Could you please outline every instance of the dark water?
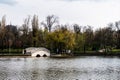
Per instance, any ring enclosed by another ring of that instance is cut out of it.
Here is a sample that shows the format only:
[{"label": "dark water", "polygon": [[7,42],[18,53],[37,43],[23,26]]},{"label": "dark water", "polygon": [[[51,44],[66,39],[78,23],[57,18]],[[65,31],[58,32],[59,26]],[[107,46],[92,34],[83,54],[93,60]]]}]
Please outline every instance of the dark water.
[{"label": "dark water", "polygon": [[47,58],[0,58],[0,80],[120,80],[120,58],[114,57],[80,57],[76,58],[61,59]]}]

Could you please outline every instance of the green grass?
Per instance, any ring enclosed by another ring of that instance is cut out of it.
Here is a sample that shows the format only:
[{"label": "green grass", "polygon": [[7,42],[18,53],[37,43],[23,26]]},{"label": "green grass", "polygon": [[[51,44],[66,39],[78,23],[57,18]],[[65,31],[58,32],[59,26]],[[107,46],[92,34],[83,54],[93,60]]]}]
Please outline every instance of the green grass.
[{"label": "green grass", "polygon": [[2,49],[4,50],[0,49],[0,53],[21,53],[22,55],[22,49]]},{"label": "green grass", "polygon": [[120,49],[114,49],[111,51],[116,52],[120,52]]},{"label": "green grass", "polygon": [[115,53],[120,53],[120,49],[114,49],[110,52]]}]

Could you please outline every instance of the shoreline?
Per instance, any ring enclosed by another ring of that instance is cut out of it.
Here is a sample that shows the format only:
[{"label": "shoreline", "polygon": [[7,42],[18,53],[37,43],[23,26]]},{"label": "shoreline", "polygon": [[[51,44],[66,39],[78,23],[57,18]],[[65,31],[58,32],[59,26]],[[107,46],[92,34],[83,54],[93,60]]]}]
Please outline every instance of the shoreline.
[{"label": "shoreline", "polygon": [[120,53],[81,53],[79,54],[74,54],[74,56],[120,56]]},{"label": "shoreline", "polygon": [[17,57],[26,57],[24,58],[28,57],[31,57],[31,55],[23,54],[0,54],[0,58],[5,57],[14,57],[12,58]]},{"label": "shoreline", "polygon": [[[86,56],[107,56],[105,57],[109,56],[107,57],[112,56],[114,57],[114,56],[118,57],[116,56],[120,57],[120,53],[78,53],[80,54],[69,55],[65,55],[55,54],[50,56],[50,58],[69,58],[73,57]],[[29,54],[16,54],[18,53],[14,54],[10,53],[11,54],[0,54],[0,58],[5,57],[31,57],[31,55]]]}]

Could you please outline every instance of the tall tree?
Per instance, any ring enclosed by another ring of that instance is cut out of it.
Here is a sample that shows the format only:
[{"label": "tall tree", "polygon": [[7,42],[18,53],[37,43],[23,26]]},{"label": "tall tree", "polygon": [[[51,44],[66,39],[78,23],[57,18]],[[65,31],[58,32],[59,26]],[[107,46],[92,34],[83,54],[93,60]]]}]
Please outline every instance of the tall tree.
[{"label": "tall tree", "polygon": [[115,26],[117,29],[117,48],[120,49],[120,21],[116,22],[115,21]]},{"label": "tall tree", "polygon": [[112,27],[104,27],[106,28],[101,28],[96,31],[95,32],[94,40],[94,44],[97,49],[106,49],[107,51],[108,47],[110,49],[113,45],[114,47],[114,38],[113,40],[114,36],[114,29],[113,31]]},{"label": "tall tree", "polygon": [[77,51],[81,51],[83,46],[83,39],[81,29],[82,26],[77,25],[79,24],[75,24],[73,25],[75,37],[75,45],[74,50]]},{"label": "tall tree", "polygon": [[22,24],[23,32],[24,35],[28,35],[29,29],[30,24],[29,26],[30,22],[30,16],[27,16],[29,17],[25,19],[23,25]]},{"label": "tall tree", "polygon": [[92,27],[88,25],[86,28],[85,33],[84,31],[85,37],[85,45],[86,49],[91,50],[92,50],[93,40],[93,31]]},{"label": "tall tree", "polygon": [[33,37],[33,46],[38,46],[38,33],[39,25],[38,16],[34,15],[32,21],[32,25]]},{"label": "tall tree", "polygon": [[[16,44],[15,44],[18,39],[19,35],[18,34],[17,26],[11,25],[6,25],[6,32],[5,37],[6,41],[8,44],[7,46],[11,47],[15,47],[14,48],[18,45]],[[9,43],[10,43],[11,44],[9,44]]]},{"label": "tall tree", "polygon": [[0,45],[2,48],[3,50],[4,48],[4,39],[6,31],[6,27],[5,29],[6,23],[6,16],[4,16],[3,15],[2,20],[0,24],[0,37],[1,41],[0,39]]},{"label": "tall tree", "polygon": [[21,38],[22,40],[24,48],[25,47],[30,46],[29,40],[33,38],[29,38],[30,33],[29,35],[30,29],[29,25],[30,27],[30,16],[28,16],[28,17],[24,19],[24,22],[21,29],[22,33],[23,33],[21,37],[23,38]]},{"label": "tall tree", "polygon": [[46,28],[44,29],[48,29],[50,33],[51,31],[51,30],[54,24],[58,22],[58,18],[54,15],[50,15],[46,17],[46,22],[42,22],[41,24]]}]

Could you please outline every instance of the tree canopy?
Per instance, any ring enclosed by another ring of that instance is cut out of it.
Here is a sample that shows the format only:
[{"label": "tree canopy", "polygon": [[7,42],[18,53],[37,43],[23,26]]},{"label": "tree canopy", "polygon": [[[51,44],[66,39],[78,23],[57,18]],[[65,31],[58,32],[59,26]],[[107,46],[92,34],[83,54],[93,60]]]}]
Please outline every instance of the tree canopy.
[{"label": "tree canopy", "polygon": [[[54,52],[59,52],[59,53],[63,52],[67,50],[80,51],[86,51],[84,50],[92,51],[96,51],[96,50],[108,48],[108,47],[112,49],[114,48],[116,49],[120,49],[120,21],[114,22],[115,23],[110,23],[107,27],[99,28],[95,30],[94,30],[92,26],[86,25],[88,26],[82,26],[77,24],[69,25],[58,24],[58,17],[54,16],[55,15],[50,15],[46,17],[46,21],[40,23],[37,15],[34,15],[31,20],[30,16],[24,19],[23,24],[21,24],[21,27],[16,26],[12,24],[6,24],[6,18],[4,15],[0,21],[0,49],[7,49],[8,47],[15,48],[22,48],[34,46],[37,47],[45,47],[49,49]],[[72,29],[71,27],[72,25]]]}]

